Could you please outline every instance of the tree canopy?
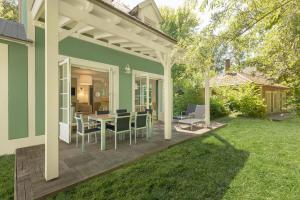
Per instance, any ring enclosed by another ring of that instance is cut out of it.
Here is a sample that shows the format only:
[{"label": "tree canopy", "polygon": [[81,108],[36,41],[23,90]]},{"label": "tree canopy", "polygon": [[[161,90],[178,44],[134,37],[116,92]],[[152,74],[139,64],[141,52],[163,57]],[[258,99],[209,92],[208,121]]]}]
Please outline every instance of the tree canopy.
[{"label": "tree canopy", "polygon": [[18,21],[18,8],[17,1],[15,0],[0,0],[0,18],[3,18],[9,20]]}]

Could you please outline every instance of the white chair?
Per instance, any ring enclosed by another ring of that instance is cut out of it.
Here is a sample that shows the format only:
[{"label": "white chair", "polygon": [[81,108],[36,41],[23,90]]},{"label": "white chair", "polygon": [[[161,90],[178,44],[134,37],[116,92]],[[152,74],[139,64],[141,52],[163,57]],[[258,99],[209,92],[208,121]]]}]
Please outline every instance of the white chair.
[{"label": "white chair", "polygon": [[82,115],[76,115],[75,117],[77,126],[76,137],[76,147],[78,147],[78,136],[81,136],[82,138],[82,152],[84,152],[85,138],[86,134],[89,138],[91,134],[95,136],[95,143],[97,143],[97,134],[100,134],[101,130],[102,129],[96,128],[90,128],[86,129],[85,127],[85,123],[84,123]]}]

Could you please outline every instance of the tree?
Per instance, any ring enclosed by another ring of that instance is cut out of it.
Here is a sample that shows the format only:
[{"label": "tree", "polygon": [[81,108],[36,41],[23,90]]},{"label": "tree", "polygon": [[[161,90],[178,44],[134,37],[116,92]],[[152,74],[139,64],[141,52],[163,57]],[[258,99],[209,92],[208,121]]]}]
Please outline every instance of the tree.
[{"label": "tree", "polygon": [[163,18],[163,22],[161,23],[161,27],[162,31],[163,31],[173,38],[179,41],[188,37],[191,37],[196,31],[196,29],[199,24],[199,23],[196,12],[195,11],[196,1],[187,1],[189,0],[185,1],[184,5],[176,9],[174,9],[167,7],[162,7],[160,10]]},{"label": "tree", "polygon": [[18,6],[16,1],[14,0],[0,0],[0,18],[3,18],[9,20],[18,21]]},{"label": "tree", "polygon": [[207,27],[215,32],[222,41],[219,45],[219,49],[226,48],[221,54],[229,54],[233,58],[235,64],[242,68],[249,66],[254,66],[258,69],[264,72],[270,77],[275,78],[276,82],[291,87],[290,94],[292,103],[300,103],[300,83],[299,79],[300,75],[300,59],[299,55],[300,43],[300,11],[300,2],[297,0],[233,0],[229,1],[225,0],[207,0],[202,4],[201,9],[205,8],[215,12],[212,17],[212,23]]}]

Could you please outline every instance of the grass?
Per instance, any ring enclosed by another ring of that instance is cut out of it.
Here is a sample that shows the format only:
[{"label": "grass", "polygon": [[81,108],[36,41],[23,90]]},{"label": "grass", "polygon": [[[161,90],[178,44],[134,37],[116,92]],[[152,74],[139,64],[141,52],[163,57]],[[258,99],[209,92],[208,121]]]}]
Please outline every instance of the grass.
[{"label": "grass", "polygon": [[[266,120],[240,118],[230,119],[228,126],[211,134],[197,138],[176,146],[138,162],[103,176],[97,177],[50,198],[58,200],[70,199],[74,200],[79,199],[103,199],[107,200],[126,199],[164,199],[211,199],[216,200],[223,199],[227,200],[238,199],[263,199],[300,199],[300,117],[281,122],[273,122]],[[0,184],[4,186],[1,175]],[[11,189],[4,190],[12,193]],[[7,185],[12,186],[12,183]]]},{"label": "grass", "polygon": [[68,191],[60,193],[52,199],[103,199],[107,200],[118,199],[181,199],[229,199],[256,199],[300,199],[300,119],[297,118],[281,122],[273,122],[266,120],[237,118],[230,121],[227,127],[219,130],[213,134],[207,135],[174,147],[144,160],[101,177],[98,177],[77,186]]},{"label": "grass", "polygon": [[9,199],[13,200],[14,198],[13,194],[14,192],[14,162],[15,156],[11,155],[7,155],[5,156],[1,156],[0,159],[0,199],[3,200]]}]

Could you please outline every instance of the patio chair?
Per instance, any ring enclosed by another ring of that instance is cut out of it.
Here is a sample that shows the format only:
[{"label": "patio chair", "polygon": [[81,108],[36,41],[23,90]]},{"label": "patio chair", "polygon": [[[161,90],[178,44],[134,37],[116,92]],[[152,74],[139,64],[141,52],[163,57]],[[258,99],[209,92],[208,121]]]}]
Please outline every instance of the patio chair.
[{"label": "patio chair", "polygon": [[174,117],[175,120],[181,120],[191,118],[191,116],[194,112],[195,113],[197,105],[191,104],[190,103],[187,107],[186,111],[181,112],[181,115],[177,116]]},{"label": "patio chair", "polygon": [[119,109],[117,110],[116,111],[117,114],[123,113],[127,113],[127,109]]},{"label": "patio chair", "polygon": [[137,131],[140,130],[146,130],[146,139],[150,138],[149,137],[149,132],[147,124],[147,120],[148,116],[147,112],[138,112],[135,116],[134,121],[135,122],[131,124],[132,129],[134,130],[135,136],[135,145],[137,142]]},{"label": "patio chair", "polygon": [[125,135],[123,134],[129,133],[130,137],[130,146],[131,144],[131,117],[130,113],[122,113],[116,117],[114,123],[114,125],[109,125],[107,128],[107,130],[114,133],[115,137],[115,149],[117,149],[117,136],[119,135],[123,140],[125,137]]},{"label": "patio chair", "polygon": [[78,136],[81,136],[82,138],[82,152],[84,152],[85,138],[86,134],[89,138],[90,135],[94,135],[95,137],[95,143],[97,143],[97,134],[100,134],[101,130],[102,129],[96,128],[90,128],[86,129],[85,127],[85,123],[84,123],[82,115],[78,116],[77,114],[76,117],[77,128],[76,135],[76,147],[78,147]]},{"label": "patio chair", "polygon": [[181,124],[185,124],[190,125],[190,129],[192,130],[193,126],[197,124],[202,123],[202,125],[205,121],[205,105],[197,105],[196,108],[195,112],[192,115],[191,113],[191,118],[184,119],[177,121]]}]

